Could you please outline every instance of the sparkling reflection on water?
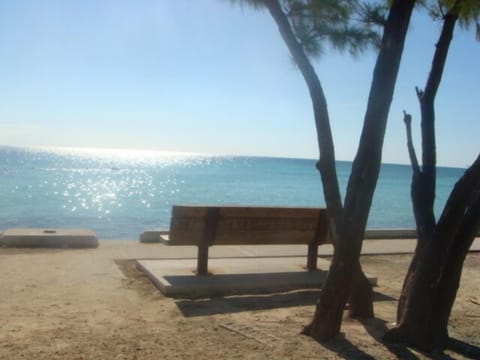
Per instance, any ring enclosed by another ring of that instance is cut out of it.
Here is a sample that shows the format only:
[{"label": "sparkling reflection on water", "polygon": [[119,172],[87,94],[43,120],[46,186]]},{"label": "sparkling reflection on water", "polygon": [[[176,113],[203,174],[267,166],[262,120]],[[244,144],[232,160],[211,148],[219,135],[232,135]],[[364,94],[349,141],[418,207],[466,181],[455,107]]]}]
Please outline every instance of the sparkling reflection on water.
[{"label": "sparkling reflection on water", "polygon": [[[0,147],[0,230],[13,227],[41,227],[92,228],[100,238],[124,238],[135,239],[145,229],[168,228],[172,204],[229,204],[285,206],[324,206],[321,186],[314,160],[244,157],[231,157],[184,153],[101,149],[46,148],[28,149]],[[409,193],[411,171],[409,166],[383,165],[369,220],[369,227],[410,227],[414,226]],[[438,172],[437,209],[438,214],[455,180],[463,173],[462,169],[440,168]],[[345,189],[351,165],[347,162],[338,162],[338,170],[341,188]]]},{"label": "sparkling reflection on water", "polygon": [[17,226],[38,227],[94,227],[104,237],[132,237],[132,230],[136,234],[146,227],[167,226],[165,210],[171,206],[185,183],[185,176],[190,169],[222,160],[195,154],[123,150],[43,148],[39,149],[26,149],[0,148],[1,193],[6,201],[1,211],[3,228]]}]

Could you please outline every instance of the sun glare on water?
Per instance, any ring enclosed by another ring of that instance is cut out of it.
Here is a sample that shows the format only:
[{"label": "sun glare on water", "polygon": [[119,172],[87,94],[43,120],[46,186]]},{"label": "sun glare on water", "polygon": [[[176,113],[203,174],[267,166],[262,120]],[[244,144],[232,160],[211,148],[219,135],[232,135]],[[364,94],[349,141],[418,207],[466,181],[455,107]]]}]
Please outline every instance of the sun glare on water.
[{"label": "sun glare on water", "polygon": [[104,148],[91,148],[69,147],[40,147],[38,148],[34,148],[35,151],[42,151],[68,157],[77,158],[81,157],[98,160],[99,161],[108,161],[133,164],[134,163],[139,163],[144,164],[151,163],[153,164],[164,163],[168,164],[186,161],[190,161],[197,158],[204,158],[213,157],[211,155],[189,152],[178,152],[154,150],[126,149]]},{"label": "sun glare on water", "polygon": [[176,200],[184,180],[177,178],[185,171],[189,172],[192,167],[214,161],[215,156],[195,153],[121,149],[59,147],[39,147],[11,150],[16,153],[19,167],[14,169],[10,182],[4,184],[16,199],[17,208],[23,207],[30,208],[36,204],[41,204],[42,211],[33,210],[29,223],[37,223],[41,226],[46,227],[44,220],[36,220],[44,212],[48,214],[53,224],[58,217],[66,218],[68,213],[72,214],[71,221],[77,225],[77,218],[84,218],[93,223],[97,220],[101,221],[97,226],[102,227],[104,221],[111,221],[112,217],[127,219],[134,224],[140,224],[149,211],[160,213],[160,209],[167,208]]}]

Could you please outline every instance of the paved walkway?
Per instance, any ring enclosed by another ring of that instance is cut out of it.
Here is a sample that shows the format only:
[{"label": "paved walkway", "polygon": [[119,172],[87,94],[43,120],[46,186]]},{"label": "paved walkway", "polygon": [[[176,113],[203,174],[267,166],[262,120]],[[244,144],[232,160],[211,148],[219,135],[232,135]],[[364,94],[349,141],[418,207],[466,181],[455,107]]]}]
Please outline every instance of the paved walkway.
[{"label": "paved walkway", "polygon": [[[58,254],[65,253],[79,254],[85,251],[90,253],[99,259],[104,258],[113,260],[124,259],[196,259],[198,249],[194,246],[169,246],[157,243],[142,243],[132,240],[99,240],[99,248],[86,250],[76,249],[30,249],[0,248],[0,255],[20,253],[25,254]],[[209,252],[210,258],[247,257],[304,257],[307,253],[307,247],[303,245],[274,245],[238,246],[212,246]],[[415,246],[415,240],[409,239],[363,240],[362,255],[399,254],[406,254],[413,253]],[[332,245],[321,245],[319,249],[319,256],[330,256],[334,253]],[[480,238],[476,238],[469,251],[480,252]]]},{"label": "paved walkway", "polygon": [[[153,269],[160,264],[161,272],[159,276],[186,276],[196,284],[199,280],[193,273],[196,261],[197,249],[193,246],[168,246],[161,244],[145,244],[138,241],[101,240],[98,249],[30,249],[0,248],[0,270],[3,285],[10,281],[13,290],[21,284],[25,287],[32,286],[45,288],[46,293],[45,297],[49,299],[52,288],[56,289],[54,293],[63,292],[67,297],[85,293],[81,290],[86,286],[85,292],[91,287],[91,278],[96,279],[95,284],[99,286],[98,294],[104,295],[103,282],[111,280],[119,281],[124,277],[114,261],[123,259],[146,260],[153,260]],[[251,275],[253,270],[258,269],[258,273],[281,274],[278,283],[285,283],[285,276],[292,282],[292,271],[302,281],[311,281],[305,278],[305,267],[307,247],[303,245],[258,245],[256,246],[213,246],[210,250],[210,264],[213,272],[220,276],[229,275],[249,274],[258,280],[263,275]],[[401,240],[365,240],[362,252],[363,255],[384,254],[408,254],[414,252],[415,240]],[[333,248],[330,244],[319,247],[320,258],[332,255]],[[319,259],[319,267],[325,271],[328,267],[328,259]],[[480,238],[476,238],[471,251],[480,251]],[[240,283],[237,276],[235,282],[227,281],[228,284]]]},{"label": "paved walkway", "polygon": [[[223,246],[211,247],[208,271],[215,276],[199,276],[195,274],[196,264],[196,247],[169,246],[156,244],[150,244],[153,250],[161,250],[161,256],[156,258],[150,254],[152,260],[144,259],[137,259],[137,267],[148,276],[158,289],[167,296],[209,297],[234,293],[241,294],[270,291],[274,292],[283,289],[321,287],[325,279],[329,263],[326,259],[319,259],[319,269],[324,271],[309,272],[305,270],[306,260],[306,246],[302,245],[264,246]],[[365,240],[362,254],[408,254],[413,253],[416,241],[411,239],[394,240]],[[333,248],[330,244],[319,247],[320,256],[327,256],[332,254]],[[377,283],[377,278],[366,274],[373,286]],[[480,249],[480,240],[474,244],[474,250]],[[176,256],[175,260],[171,260],[171,256]]]},{"label": "paved walkway", "polygon": [[[136,241],[101,240],[98,250],[109,253],[112,258],[117,259],[183,259],[196,258],[198,249],[194,246],[169,246],[157,243],[140,243]],[[307,255],[307,246],[303,245],[257,245],[253,246],[235,245],[227,246],[212,246],[209,251],[210,258],[241,257],[302,257]],[[391,239],[387,240],[364,240],[363,244],[362,255],[398,254],[408,254],[414,252],[416,241],[412,239]],[[332,256],[334,247],[330,244],[319,246],[319,256]],[[480,238],[476,238],[471,248],[471,251],[480,251]]]}]

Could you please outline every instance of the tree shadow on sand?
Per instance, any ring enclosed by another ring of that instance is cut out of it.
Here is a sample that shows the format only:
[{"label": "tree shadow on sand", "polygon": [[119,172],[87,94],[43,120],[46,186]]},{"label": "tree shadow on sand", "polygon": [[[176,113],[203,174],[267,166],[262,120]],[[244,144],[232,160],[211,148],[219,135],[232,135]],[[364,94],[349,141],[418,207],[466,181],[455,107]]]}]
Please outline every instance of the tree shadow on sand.
[{"label": "tree shadow on sand", "polygon": [[399,359],[411,360],[415,360],[419,359],[408,347],[401,345],[395,344],[391,344],[384,342],[382,338],[388,329],[386,325],[386,321],[382,319],[376,318],[365,320],[360,320],[367,332],[371,336],[380,343],[384,345],[389,351]]},{"label": "tree shadow on sand", "polygon": [[[319,289],[303,289],[283,293],[267,294],[235,295],[224,297],[219,297],[200,299],[176,299],[176,304],[185,317],[197,317],[221,314],[235,313],[247,311],[266,310],[299,306],[314,306],[320,293]],[[421,359],[448,360],[455,358],[443,352],[429,353],[424,353],[401,344],[393,344],[384,342],[382,338],[388,329],[383,319],[376,318],[360,321],[369,335],[398,359],[405,360],[417,360]],[[374,359],[374,357],[356,346],[343,336],[335,338],[321,345],[347,359]],[[470,359],[480,359],[480,348],[452,338],[447,349],[451,352]],[[373,301],[391,301],[395,299],[387,295],[375,292]]]},{"label": "tree shadow on sand", "polygon": [[376,359],[373,356],[363,351],[357,347],[348,340],[342,334],[327,342],[322,343],[322,345],[329,350],[338,354],[346,359],[355,359],[364,360]]},{"label": "tree shadow on sand", "polygon": [[[366,330],[370,335],[384,346],[394,355],[399,359],[412,360],[416,360],[420,358],[408,347],[402,344],[398,344],[388,343],[383,340],[383,336],[388,330],[386,323],[383,319],[375,318],[374,319],[362,320],[361,321]],[[457,339],[451,338],[445,349],[469,359],[480,359],[480,348]],[[456,359],[441,351],[438,351],[430,353],[426,353],[419,350],[414,350],[423,356],[423,358],[428,358],[436,360],[449,360]]]},{"label": "tree shadow on sand", "polygon": [[480,359],[480,347],[470,344],[458,339],[452,338],[450,338],[449,342],[447,345],[446,349],[450,350],[469,359]]}]

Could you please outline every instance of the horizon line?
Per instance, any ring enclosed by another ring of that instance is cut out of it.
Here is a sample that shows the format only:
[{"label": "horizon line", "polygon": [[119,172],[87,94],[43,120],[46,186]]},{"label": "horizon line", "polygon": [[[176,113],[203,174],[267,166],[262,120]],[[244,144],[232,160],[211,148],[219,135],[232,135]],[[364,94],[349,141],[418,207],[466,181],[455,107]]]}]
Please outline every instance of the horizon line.
[{"label": "horizon line", "polygon": [[[168,150],[141,148],[94,147],[90,146],[69,146],[47,145],[6,145],[0,144],[0,148],[26,149],[37,150],[42,150],[46,151],[51,150],[69,150],[87,152],[113,152],[111,151],[126,153],[130,152],[133,153],[157,154],[183,156],[225,157],[264,158],[281,159],[317,161],[318,157],[297,156],[264,154],[243,154],[221,153],[200,152],[188,151]],[[446,168],[466,170],[469,166],[451,165],[445,165],[437,164],[437,167]],[[410,167],[411,163],[387,162],[382,161],[380,165],[406,166]],[[340,162],[353,163],[353,160],[336,159],[335,162]]]}]

